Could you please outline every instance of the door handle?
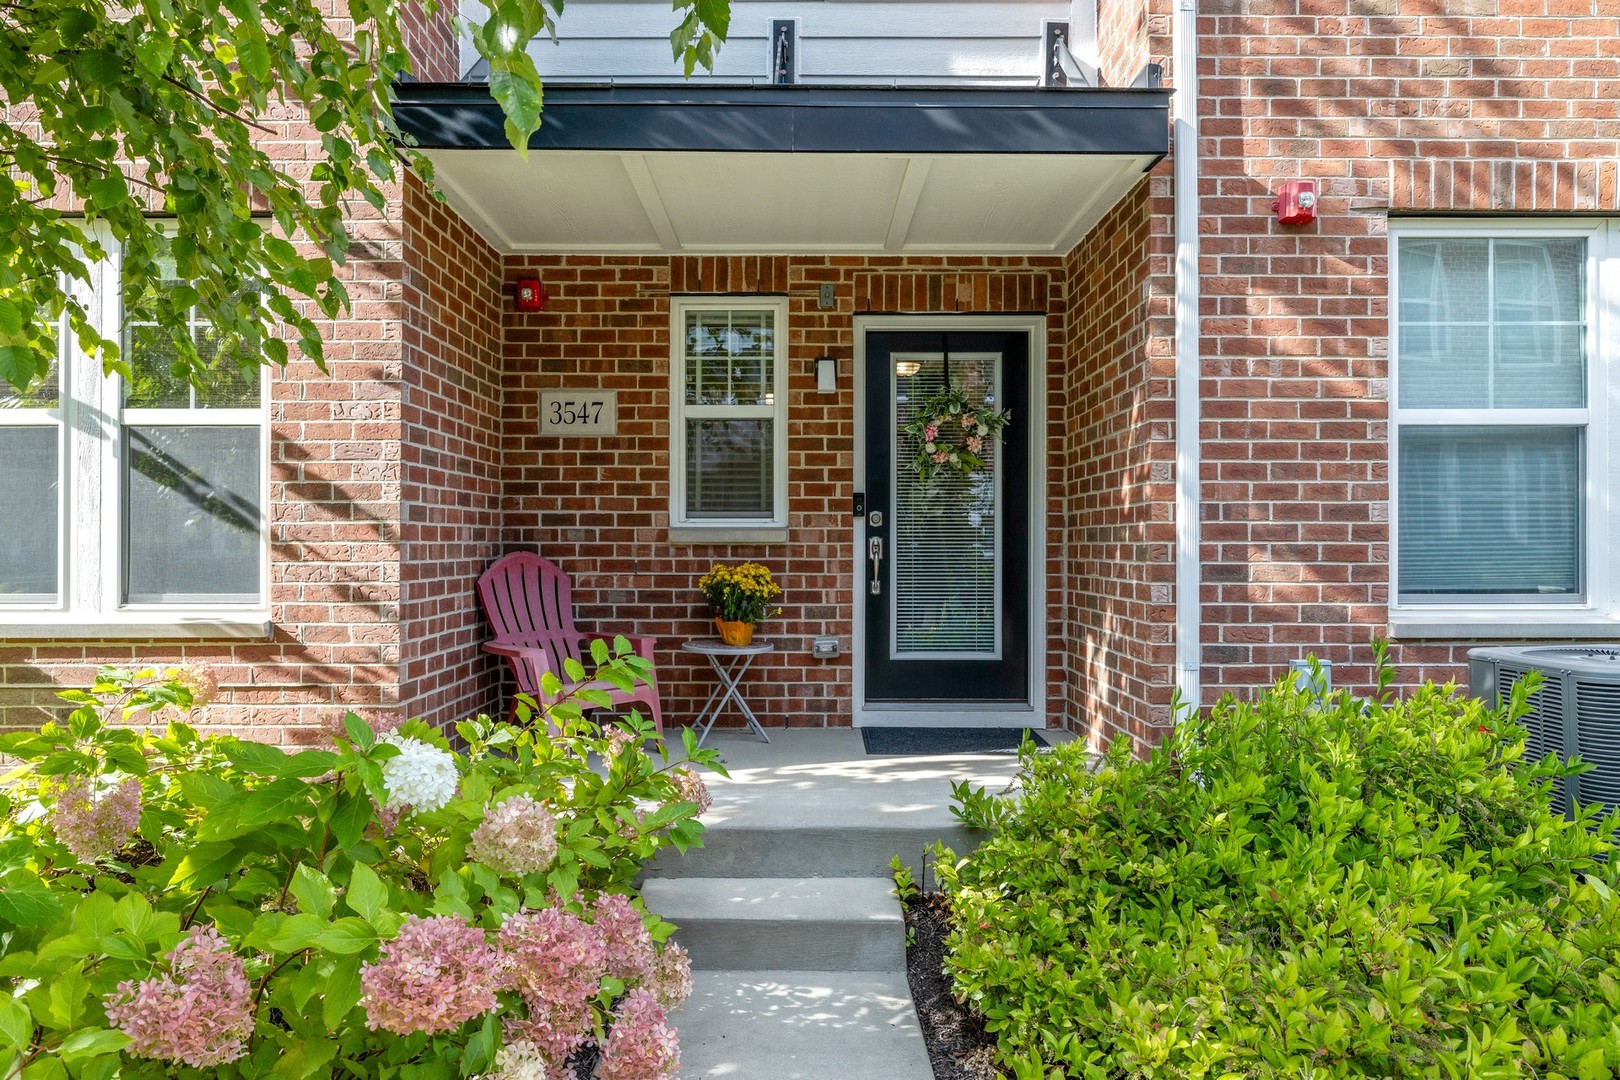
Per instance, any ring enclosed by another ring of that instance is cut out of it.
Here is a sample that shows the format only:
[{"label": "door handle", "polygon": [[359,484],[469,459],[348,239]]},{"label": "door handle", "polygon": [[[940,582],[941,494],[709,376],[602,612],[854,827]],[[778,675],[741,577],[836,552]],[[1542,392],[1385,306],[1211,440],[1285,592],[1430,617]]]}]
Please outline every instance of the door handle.
[{"label": "door handle", "polygon": [[879,572],[883,554],[883,540],[879,537],[871,537],[868,541],[868,552],[872,567],[872,575],[869,588],[872,595],[879,595],[881,591]]}]

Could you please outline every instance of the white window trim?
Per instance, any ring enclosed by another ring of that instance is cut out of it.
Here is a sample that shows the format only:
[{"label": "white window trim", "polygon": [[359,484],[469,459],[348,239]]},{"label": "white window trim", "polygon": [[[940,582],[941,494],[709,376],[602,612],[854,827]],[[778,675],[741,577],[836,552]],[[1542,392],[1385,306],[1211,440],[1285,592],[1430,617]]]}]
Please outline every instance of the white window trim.
[{"label": "white window trim", "polygon": [[[745,534],[750,538],[786,539],[784,534],[759,530],[786,530],[788,523],[788,408],[787,350],[789,304],[787,297],[751,294],[672,297],[670,378],[671,396],[671,490],[670,513],[671,536],[690,544],[707,535],[719,542]],[[717,415],[771,417],[773,440],[772,514],[768,517],[724,519],[686,517],[686,426],[688,418]],[[775,321],[772,391],[775,403],[768,406],[686,406],[685,395],[684,319],[688,311],[734,309],[771,310]]]},{"label": "white window trim", "polygon": [[[259,577],[256,600],[247,603],[127,604],[121,602],[123,573],[122,378],[104,374],[99,359],[86,353],[72,334],[64,332],[58,417],[62,431],[59,596],[56,603],[0,605],[0,640],[265,638],[271,634],[269,496],[270,429],[268,372],[261,372],[260,405],[256,408],[208,410],[210,423],[258,425],[261,469],[259,479]],[[74,291],[103,337],[122,340],[121,255],[107,234],[100,236],[109,258],[89,265],[89,283],[74,282]],[[182,415],[165,415],[166,410],[138,410],[142,424],[184,423]]]},{"label": "white window trim", "polygon": [[[1620,535],[1620,501],[1610,498],[1610,477],[1620,477],[1620,436],[1610,425],[1620,414],[1620,220],[1596,218],[1526,219],[1391,219],[1389,227],[1389,527],[1389,617],[1391,636],[1400,639],[1567,637],[1620,635],[1620,580],[1611,567],[1610,546]],[[1478,603],[1400,603],[1399,584],[1399,434],[1401,426],[1464,419],[1480,422],[1478,410],[1402,409],[1399,404],[1399,240],[1425,237],[1498,238],[1514,236],[1588,238],[1588,405],[1586,409],[1504,410],[1489,423],[1516,426],[1585,424],[1583,494],[1586,506],[1583,563],[1584,596],[1565,601],[1482,601]]]}]

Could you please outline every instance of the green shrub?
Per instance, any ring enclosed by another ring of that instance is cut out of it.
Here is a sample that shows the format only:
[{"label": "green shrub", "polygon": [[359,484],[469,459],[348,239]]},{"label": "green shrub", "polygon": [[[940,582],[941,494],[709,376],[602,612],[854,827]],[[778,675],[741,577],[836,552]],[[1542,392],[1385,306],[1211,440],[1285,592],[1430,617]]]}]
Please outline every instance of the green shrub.
[{"label": "green shrub", "polygon": [[[603,730],[580,716],[579,702],[562,702],[536,728],[476,720],[457,725],[458,748],[418,721],[381,736],[351,713],[330,748],[292,751],[198,731],[180,721],[207,682],[184,670],[130,672],[104,668],[93,689],[62,694],[78,706],[65,724],[0,738],[0,753],[22,761],[0,789],[0,1080],[180,1076],[393,1078],[536,1075],[537,1060],[559,1077],[571,1057],[586,1077],[598,1051],[605,1057],[597,1076],[669,1077],[676,1066],[663,1008],[691,984],[679,949],[665,943],[673,927],[644,910],[632,886],[638,872],[661,848],[699,843],[703,782],[659,744],[658,759],[643,752],[652,727],[634,715]],[[622,686],[648,673],[621,638],[617,657],[597,643],[597,677]],[[696,751],[688,735],[685,761],[713,766],[713,751]]]},{"label": "green shrub", "polygon": [[955,912],[947,964],[959,997],[982,1011],[998,1040],[998,1061],[1017,1080],[1060,1077],[1611,1077],[1620,1067],[1620,913],[1611,851],[1616,824],[1585,811],[1572,823],[1550,808],[1549,788],[1568,765],[1524,762],[1523,686],[1514,708],[1494,711],[1445,687],[1424,686],[1406,699],[1365,703],[1342,693],[1324,702],[1281,685],[1251,704],[1228,699],[1183,726],[1144,761],[1117,744],[1098,767],[1079,743],[1023,758],[1023,791],[997,819],[994,836],[963,860],[941,850],[938,870]]}]

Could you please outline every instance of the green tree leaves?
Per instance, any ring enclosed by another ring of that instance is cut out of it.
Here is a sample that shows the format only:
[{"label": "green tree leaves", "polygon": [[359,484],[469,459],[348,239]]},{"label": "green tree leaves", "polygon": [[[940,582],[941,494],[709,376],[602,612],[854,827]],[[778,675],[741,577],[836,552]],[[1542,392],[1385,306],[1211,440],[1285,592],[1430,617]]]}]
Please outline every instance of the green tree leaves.
[{"label": "green tree leaves", "polygon": [[[89,313],[89,266],[113,246],[122,249],[121,308],[164,326],[175,357],[173,375],[205,384],[213,352],[247,368],[286,361],[290,341],[317,363],[324,361],[320,321],[336,317],[349,303],[344,270],[362,205],[385,209],[400,159],[431,173],[404,141],[391,113],[390,86],[414,69],[408,50],[404,0],[368,0],[347,5],[352,22],[331,20],[320,0],[259,0],[253,3],[178,0],[118,6],[65,0],[7,6],[0,41],[0,94],[11,107],[0,120],[0,377],[22,393],[49,372],[61,325],[107,368],[129,375],[128,358]],[[491,67],[491,90],[506,114],[508,140],[522,153],[540,121],[542,89],[527,46],[562,10],[561,0],[500,0],[471,39]],[[672,42],[688,73],[711,62],[728,20],[726,0],[675,0],[679,28]],[[203,353],[189,327],[194,316],[212,328],[214,349]],[[287,149],[312,138],[319,146],[316,161]],[[430,20],[441,13],[431,0],[422,6]]]}]

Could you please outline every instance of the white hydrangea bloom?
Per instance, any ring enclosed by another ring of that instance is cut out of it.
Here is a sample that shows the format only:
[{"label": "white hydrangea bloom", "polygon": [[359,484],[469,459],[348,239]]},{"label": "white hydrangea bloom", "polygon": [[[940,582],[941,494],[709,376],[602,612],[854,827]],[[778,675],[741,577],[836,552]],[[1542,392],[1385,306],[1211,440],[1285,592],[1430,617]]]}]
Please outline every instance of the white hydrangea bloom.
[{"label": "white hydrangea bloom", "polygon": [[519,794],[489,808],[483,821],[471,835],[471,855],[477,861],[501,873],[522,875],[543,870],[555,857],[557,849],[555,820],[546,806],[527,795]]},{"label": "white hydrangea bloom", "polygon": [[525,1039],[505,1044],[496,1054],[494,1080],[546,1080],[547,1073],[545,1064],[534,1044]]},{"label": "white hydrangea bloom", "polygon": [[391,809],[406,806],[419,810],[434,810],[445,806],[456,794],[458,775],[453,755],[421,740],[389,734],[380,740],[399,748],[400,754],[383,762],[381,767],[388,792],[386,807]]}]

